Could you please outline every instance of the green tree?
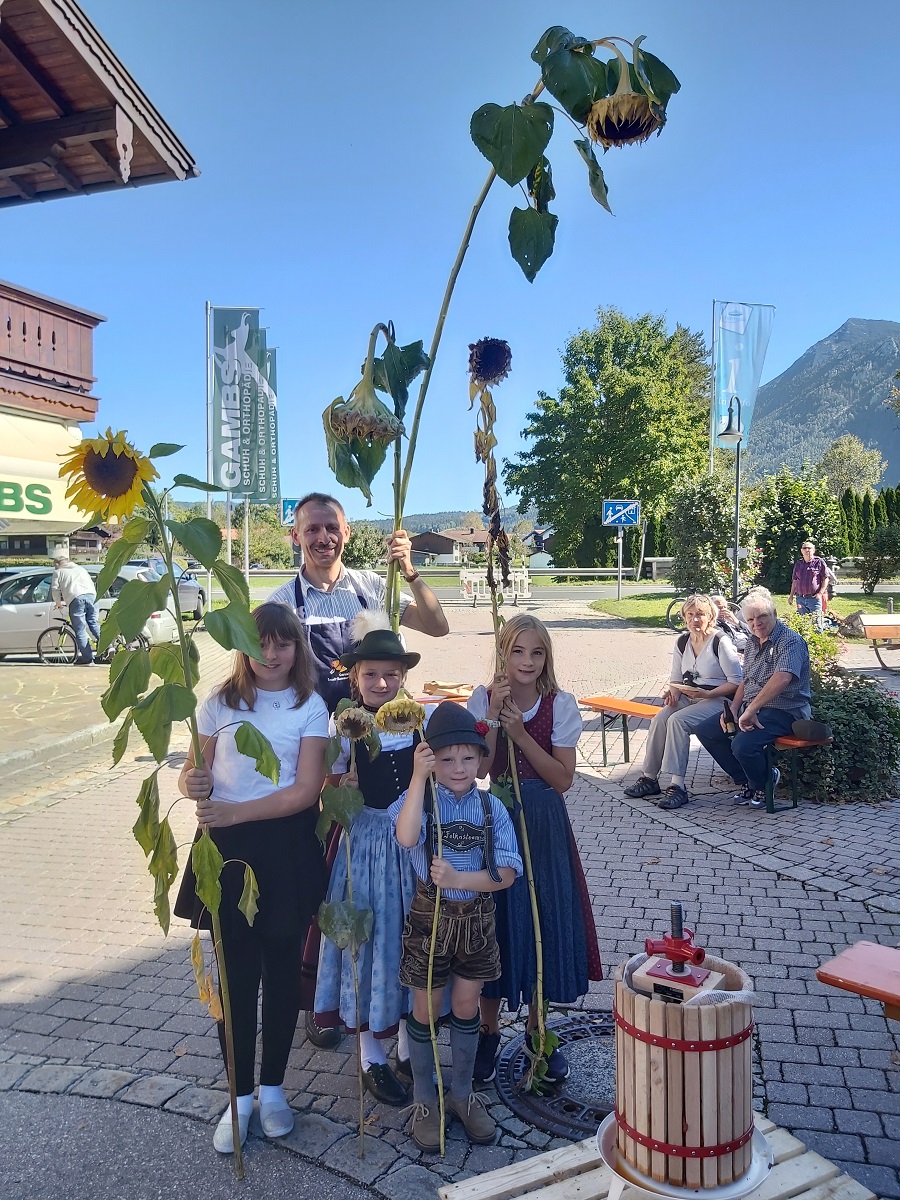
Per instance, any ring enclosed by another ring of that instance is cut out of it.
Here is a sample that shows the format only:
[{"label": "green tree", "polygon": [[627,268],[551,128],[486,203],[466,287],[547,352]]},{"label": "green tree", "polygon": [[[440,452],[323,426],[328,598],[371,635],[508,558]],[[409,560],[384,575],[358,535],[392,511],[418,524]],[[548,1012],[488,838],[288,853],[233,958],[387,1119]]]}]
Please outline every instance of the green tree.
[{"label": "green tree", "polygon": [[800,556],[800,546],[805,539],[814,540],[818,552],[824,556],[834,555],[840,549],[841,529],[838,503],[831,494],[825,482],[808,466],[797,475],[785,467],[776,475],[766,477],[756,489],[757,535],[762,555],[762,578],[771,591],[784,592],[789,588],[793,566]]},{"label": "green tree", "polygon": [[485,523],[482,514],[473,510],[462,515],[459,524],[459,528],[466,530],[473,529],[477,531],[485,529]]},{"label": "green tree", "polygon": [[342,560],[346,566],[358,569],[372,569],[386,560],[386,538],[384,532],[370,522],[360,521],[351,524],[351,534],[343,553]]},{"label": "green tree", "polygon": [[888,524],[895,524],[900,523],[900,518],[897,511],[897,496],[894,488],[889,487],[882,489],[881,494],[884,498]]},{"label": "green tree", "polygon": [[863,547],[870,543],[874,534],[876,527],[873,496],[871,491],[867,491],[862,498],[861,513],[861,539]]},{"label": "green tree", "polygon": [[842,503],[839,507],[840,530],[840,534],[835,554],[837,558],[842,559],[851,555],[847,518],[848,517]]},{"label": "green tree", "polygon": [[[734,491],[730,481],[719,475],[702,475],[678,485],[673,495],[668,521],[675,561],[672,570],[672,582],[678,589],[707,591],[727,587],[732,577],[732,567],[727,555],[728,548],[734,545]],[[756,559],[754,552],[755,540],[748,520],[742,522],[741,545],[751,551],[743,567],[755,575]],[[748,505],[743,507],[742,518],[748,515]]]},{"label": "green tree", "polygon": [[852,556],[860,551],[860,534],[857,516],[856,496],[851,488],[847,488],[841,498],[841,506],[846,530],[847,550],[847,555]]},{"label": "green tree", "polygon": [[816,471],[824,477],[829,490],[833,496],[840,497],[848,487],[861,494],[878,485],[888,464],[876,448],[867,448],[859,438],[848,434],[839,438],[830,445],[817,465]]},{"label": "green tree", "polygon": [[886,501],[883,493],[879,493],[875,498],[874,503],[874,517],[876,529],[889,525]]},{"label": "green tree", "polygon": [[614,554],[615,538],[602,525],[601,500],[616,497],[640,499],[645,517],[664,513],[677,482],[701,473],[707,452],[708,366],[703,336],[679,325],[669,334],[663,317],[647,313],[632,319],[614,308],[600,308],[596,326],[570,337],[562,357],[565,384],[556,397],[540,392],[522,435],[532,446],[504,464],[504,479],[520,495],[520,511],[536,505],[539,521],[554,525],[556,564],[590,566],[605,565]]},{"label": "green tree", "polygon": [[859,558],[861,579],[864,592],[872,595],[877,584],[900,573],[900,526],[883,526],[875,530],[870,541],[866,543]]}]

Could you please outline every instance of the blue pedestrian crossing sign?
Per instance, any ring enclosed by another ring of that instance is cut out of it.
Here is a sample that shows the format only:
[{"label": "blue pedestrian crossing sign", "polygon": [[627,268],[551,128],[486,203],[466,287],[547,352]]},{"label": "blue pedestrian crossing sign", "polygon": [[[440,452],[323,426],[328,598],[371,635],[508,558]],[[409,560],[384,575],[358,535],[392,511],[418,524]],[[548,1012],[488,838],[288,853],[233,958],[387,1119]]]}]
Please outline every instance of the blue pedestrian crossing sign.
[{"label": "blue pedestrian crossing sign", "polygon": [[295,509],[299,498],[281,498],[281,515],[280,524],[284,527],[290,527],[294,525],[294,521]]},{"label": "blue pedestrian crossing sign", "polygon": [[638,526],[640,522],[640,502],[635,500],[603,500],[602,505],[602,525],[607,526]]}]

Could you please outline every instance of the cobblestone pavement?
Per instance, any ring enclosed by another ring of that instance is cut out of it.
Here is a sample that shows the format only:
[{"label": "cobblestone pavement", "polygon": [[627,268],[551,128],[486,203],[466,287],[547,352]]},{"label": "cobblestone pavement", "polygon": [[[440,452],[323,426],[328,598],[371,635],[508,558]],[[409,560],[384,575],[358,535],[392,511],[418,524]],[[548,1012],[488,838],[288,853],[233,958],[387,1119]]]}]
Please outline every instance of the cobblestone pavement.
[{"label": "cobblestone pavement", "polygon": [[[818,985],[814,967],[860,937],[895,945],[900,939],[900,919],[876,869],[892,870],[897,862],[897,803],[881,808],[806,806],[773,816],[727,805],[705,755],[692,758],[695,801],[679,813],[663,813],[646,801],[625,801],[619,783],[634,766],[599,770],[585,763],[567,800],[592,894],[606,972],[667,925],[669,900],[682,899],[702,945],[743,965],[757,985],[756,1098],[766,1113],[885,1198],[900,1197],[900,1041],[875,1004]],[[152,916],[150,878],[130,831],[138,785],[152,765],[146,755],[130,754],[115,771],[97,749],[81,753],[76,770],[21,790],[17,805],[0,818],[0,912],[0,1089],[107,1098],[213,1121],[224,1105],[218,1046],[211,1024],[197,1003],[188,956],[188,931],[177,921],[165,940]],[[356,1083],[349,1038],[334,1053],[314,1049],[300,1028],[295,1039],[285,1085],[300,1117],[286,1148],[386,1197],[427,1195],[429,1187],[508,1163],[561,1142],[528,1127],[487,1092],[502,1129],[497,1145],[471,1148],[452,1125],[444,1160],[414,1153],[396,1110],[368,1102],[367,1156],[360,1161],[355,1149]],[[571,603],[539,609],[553,629],[560,677],[575,691],[656,695],[667,667],[672,635],[629,629]],[[477,680],[487,674],[489,615],[485,610],[451,610],[452,635],[438,643],[411,634],[409,643],[426,655],[413,686],[429,678]],[[171,815],[179,844],[189,843],[193,826],[188,804],[178,804]],[[609,983],[594,984],[584,1006],[609,1007]],[[174,800],[177,763],[161,772],[161,792]],[[198,1143],[198,1155],[213,1155],[208,1128]],[[640,734],[632,750],[640,760]]]}]

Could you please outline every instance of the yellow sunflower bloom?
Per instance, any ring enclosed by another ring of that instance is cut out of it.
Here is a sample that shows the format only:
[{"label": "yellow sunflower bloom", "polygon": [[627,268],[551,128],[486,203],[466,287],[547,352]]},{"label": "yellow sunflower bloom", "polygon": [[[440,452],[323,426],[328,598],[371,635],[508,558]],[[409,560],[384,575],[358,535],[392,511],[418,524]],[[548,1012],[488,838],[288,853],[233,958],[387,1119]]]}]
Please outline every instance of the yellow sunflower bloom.
[{"label": "yellow sunflower bloom", "polygon": [[384,732],[397,733],[410,733],[423,726],[426,714],[423,706],[408,697],[400,697],[381,706],[375,715],[375,721],[378,728]]},{"label": "yellow sunflower bloom", "polygon": [[149,458],[145,457],[126,440],[125,431],[113,432],[109,427],[105,435],[85,439],[66,456],[59,472],[60,477],[70,480],[65,496],[77,508],[86,513],[100,512],[108,519],[121,519],[130,516],[141,499],[143,485],[159,477],[158,473]]}]

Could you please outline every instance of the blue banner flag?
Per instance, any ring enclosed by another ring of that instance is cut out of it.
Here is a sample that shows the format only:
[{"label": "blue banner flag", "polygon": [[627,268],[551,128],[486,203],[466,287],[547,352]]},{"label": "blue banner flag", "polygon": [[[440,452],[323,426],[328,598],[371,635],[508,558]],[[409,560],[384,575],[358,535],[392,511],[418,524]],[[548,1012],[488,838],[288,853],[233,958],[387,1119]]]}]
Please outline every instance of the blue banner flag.
[{"label": "blue banner flag", "polygon": [[721,445],[717,435],[726,427],[730,400],[738,396],[741,403],[741,415],[745,446],[749,431],[775,312],[773,305],[715,301],[714,307],[714,352],[715,374],[714,430],[717,445]]}]

